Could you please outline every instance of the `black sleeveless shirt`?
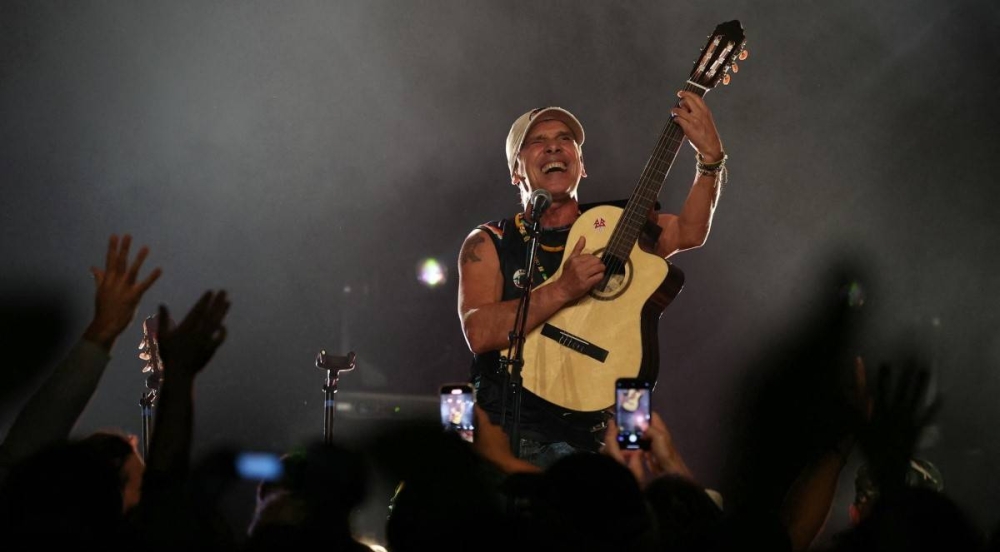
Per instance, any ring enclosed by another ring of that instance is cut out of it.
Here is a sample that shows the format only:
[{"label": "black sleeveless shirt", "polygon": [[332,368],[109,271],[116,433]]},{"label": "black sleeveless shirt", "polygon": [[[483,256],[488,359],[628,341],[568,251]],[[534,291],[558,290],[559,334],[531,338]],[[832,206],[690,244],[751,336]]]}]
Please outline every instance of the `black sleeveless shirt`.
[{"label": "black sleeveless shirt", "polygon": [[[575,447],[595,451],[599,449],[610,411],[587,412],[571,411],[549,402],[524,389],[522,396],[520,433],[523,438],[545,443],[566,442]],[[502,301],[520,299],[522,292],[519,286],[525,276],[524,272],[528,249],[527,236],[523,229],[522,216],[487,223],[476,227],[489,235],[496,249],[504,282]],[[492,351],[474,356],[471,375],[477,392],[476,401],[495,424],[499,424],[504,400],[505,373],[499,362],[501,351]],[[532,268],[536,286],[556,272],[561,264],[570,227],[542,229],[539,247],[536,254],[537,261]],[[508,397],[507,412],[506,429],[512,419],[512,405]]]}]

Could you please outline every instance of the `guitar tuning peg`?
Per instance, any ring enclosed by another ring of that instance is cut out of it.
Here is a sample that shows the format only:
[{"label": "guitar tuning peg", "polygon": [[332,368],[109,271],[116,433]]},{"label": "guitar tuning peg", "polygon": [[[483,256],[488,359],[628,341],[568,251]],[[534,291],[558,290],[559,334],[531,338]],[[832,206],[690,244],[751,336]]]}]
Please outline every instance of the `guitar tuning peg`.
[{"label": "guitar tuning peg", "polygon": [[747,49],[743,49],[737,58],[741,61],[745,61],[748,57],[749,55],[749,51]]},{"label": "guitar tuning peg", "polygon": [[731,64],[731,69],[733,73],[738,73],[739,69],[739,68],[738,64],[734,63]]},{"label": "guitar tuning peg", "polygon": [[725,85],[729,85],[731,80],[731,75],[727,73],[728,74],[725,74],[722,80],[722,84]]}]

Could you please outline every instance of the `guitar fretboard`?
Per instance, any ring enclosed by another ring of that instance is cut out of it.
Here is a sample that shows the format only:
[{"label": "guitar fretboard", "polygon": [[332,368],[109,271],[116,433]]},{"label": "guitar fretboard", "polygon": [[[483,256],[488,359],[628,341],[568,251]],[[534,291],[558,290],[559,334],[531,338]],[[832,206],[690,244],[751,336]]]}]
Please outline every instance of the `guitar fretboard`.
[{"label": "guitar fretboard", "polygon": [[[616,227],[608,244],[606,256],[609,255],[623,262],[627,260],[651,209],[655,204],[657,197],[684,140],[684,133],[680,126],[671,118],[666,124],[653,151],[625,208],[621,219]],[[683,89],[703,97],[707,90],[700,86],[688,82]],[[609,265],[609,274],[614,272]]]}]

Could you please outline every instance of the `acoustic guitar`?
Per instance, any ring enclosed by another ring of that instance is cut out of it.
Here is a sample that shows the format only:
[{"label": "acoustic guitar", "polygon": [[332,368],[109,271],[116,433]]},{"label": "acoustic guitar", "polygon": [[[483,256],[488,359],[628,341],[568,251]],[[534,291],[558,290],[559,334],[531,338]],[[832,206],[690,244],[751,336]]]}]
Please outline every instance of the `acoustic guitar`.
[{"label": "acoustic guitar", "polygon": [[[683,286],[683,274],[664,259],[639,248],[638,238],[674,160],[685,138],[682,129],[671,120],[666,124],[634,190],[624,208],[604,205],[583,212],[570,230],[566,244],[575,244],[582,235],[586,238],[587,251],[599,256],[606,266],[604,278],[589,294],[562,309],[527,335],[524,348],[523,386],[541,398],[570,410],[597,411],[614,405],[615,382],[618,378],[639,377],[655,381],[659,371],[658,318]],[[734,20],[717,26],[697,60],[684,89],[702,96],[721,82],[728,84],[730,69],[743,52],[746,40],[741,22]],[[561,268],[539,288],[557,281],[562,272]]]}]

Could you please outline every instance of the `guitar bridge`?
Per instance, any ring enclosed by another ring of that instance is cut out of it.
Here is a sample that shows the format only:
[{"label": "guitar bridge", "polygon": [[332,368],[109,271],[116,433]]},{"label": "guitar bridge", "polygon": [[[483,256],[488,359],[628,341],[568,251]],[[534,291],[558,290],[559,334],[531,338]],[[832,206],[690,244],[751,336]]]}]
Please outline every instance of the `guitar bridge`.
[{"label": "guitar bridge", "polygon": [[592,358],[602,363],[604,363],[609,353],[608,351],[550,324],[545,323],[542,328],[540,334],[557,342],[561,345]]}]

